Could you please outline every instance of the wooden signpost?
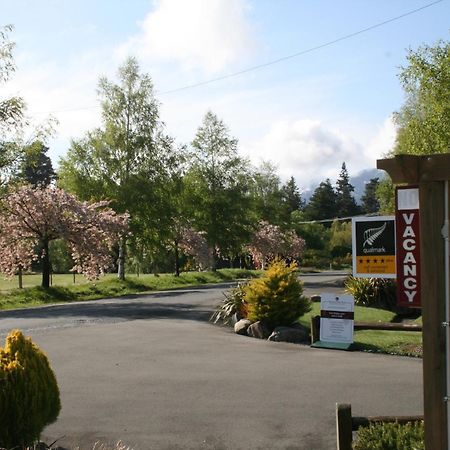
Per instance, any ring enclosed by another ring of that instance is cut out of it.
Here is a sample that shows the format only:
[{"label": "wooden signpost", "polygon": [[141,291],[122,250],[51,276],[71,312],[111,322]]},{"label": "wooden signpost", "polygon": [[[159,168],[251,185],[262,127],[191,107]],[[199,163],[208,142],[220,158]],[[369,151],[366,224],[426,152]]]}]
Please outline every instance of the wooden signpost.
[{"label": "wooden signpost", "polygon": [[[446,308],[446,287],[450,275],[449,270],[448,252],[446,253],[448,242],[449,205],[448,184],[450,177],[450,154],[435,154],[426,156],[400,155],[390,159],[377,160],[377,168],[387,171],[395,185],[402,183],[418,186],[420,210],[420,268],[420,287],[423,327],[423,378],[424,400],[425,450],[448,450],[449,441],[447,408],[448,400],[447,373],[448,350],[446,342],[448,342],[449,324]],[[413,246],[412,242],[408,241],[406,246]],[[408,286],[414,283],[408,280]],[[407,216],[407,220],[411,220],[411,216]]]}]

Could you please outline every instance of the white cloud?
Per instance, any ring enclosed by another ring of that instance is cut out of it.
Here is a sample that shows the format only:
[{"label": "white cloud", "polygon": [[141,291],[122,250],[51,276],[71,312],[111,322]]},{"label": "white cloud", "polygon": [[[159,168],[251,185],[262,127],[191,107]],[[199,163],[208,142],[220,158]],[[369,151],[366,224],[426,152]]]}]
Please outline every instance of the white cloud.
[{"label": "white cloud", "polygon": [[308,189],[316,186],[328,177],[334,182],[338,175],[343,161],[344,161],[351,176],[367,169],[372,169],[376,167],[375,161],[389,150],[395,137],[395,129],[389,117],[370,139],[368,144],[355,140],[350,132],[332,128],[317,120],[306,119],[293,121],[286,120],[273,123],[269,131],[261,140],[243,146],[242,150],[255,164],[259,164],[262,160],[269,160],[277,165],[280,176],[285,180],[293,175],[301,189]]},{"label": "white cloud", "polygon": [[200,70],[208,74],[217,73],[243,56],[252,48],[251,32],[245,17],[248,6],[245,0],[158,0],[154,9],[145,18],[140,25],[141,31],[118,48],[118,53],[121,58],[131,53],[143,60],[153,60],[172,63],[179,63],[186,70]]}]

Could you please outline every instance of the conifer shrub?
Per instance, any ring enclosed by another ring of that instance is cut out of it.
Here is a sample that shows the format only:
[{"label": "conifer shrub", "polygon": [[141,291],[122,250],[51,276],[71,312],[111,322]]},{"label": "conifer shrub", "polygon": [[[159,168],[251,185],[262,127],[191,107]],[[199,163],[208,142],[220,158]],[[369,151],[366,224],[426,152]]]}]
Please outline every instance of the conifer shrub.
[{"label": "conifer shrub", "polygon": [[424,427],[423,422],[417,422],[413,423],[402,424],[394,423],[384,423],[372,424],[368,427],[359,429],[355,440],[353,443],[353,450],[404,450],[408,449],[413,450],[424,450]]},{"label": "conifer shrub", "polygon": [[19,330],[14,330],[6,338],[5,347],[0,349],[0,448],[23,448],[33,444],[38,438],[44,427],[52,423],[57,419],[61,406],[57,382],[46,355],[34,344],[30,338],[26,338]]},{"label": "conifer shrub", "polygon": [[281,260],[276,258],[268,268],[264,276],[258,279],[251,280],[244,288],[244,299],[247,305],[247,316],[250,321],[263,321],[270,327],[274,328],[278,326],[289,326],[301,316],[311,310],[310,300],[303,295],[303,284],[299,281],[297,273],[297,265],[294,263],[288,264]]}]

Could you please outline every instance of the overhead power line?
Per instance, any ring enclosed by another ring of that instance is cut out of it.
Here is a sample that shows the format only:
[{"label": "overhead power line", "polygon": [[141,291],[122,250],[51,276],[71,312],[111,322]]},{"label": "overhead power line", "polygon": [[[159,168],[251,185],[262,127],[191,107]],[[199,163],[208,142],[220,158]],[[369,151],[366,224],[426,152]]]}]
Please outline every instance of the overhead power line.
[{"label": "overhead power line", "polygon": [[[213,78],[199,82],[160,92],[159,95],[165,95],[199,87],[242,75],[251,72],[255,71],[295,58],[311,53],[349,39],[399,20],[424,10],[444,1],[445,0],[437,0],[423,6],[367,27],[312,47],[260,64],[243,69],[239,71]],[[70,112],[93,109],[100,108],[100,105],[75,108],[71,108],[42,112],[36,112],[33,114],[49,114],[63,112]]]},{"label": "overhead power line", "polygon": [[383,21],[357,31],[326,42],[304,50],[257,65],[229,74],[221,76],[200,82],[188,85],[170,90],[161,92],[160,95],[169,94],[209,84],[219,81],[234,77],[254,71],[292,59],[321,49],[351,38],[396,21],[433,6],[444,1],[445,0],[438,0],[395,17]]}]

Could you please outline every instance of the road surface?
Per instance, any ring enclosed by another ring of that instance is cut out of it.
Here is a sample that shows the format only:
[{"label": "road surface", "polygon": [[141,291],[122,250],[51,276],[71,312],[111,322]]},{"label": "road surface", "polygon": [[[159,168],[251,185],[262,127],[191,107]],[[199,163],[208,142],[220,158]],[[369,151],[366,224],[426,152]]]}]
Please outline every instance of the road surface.
[{"label": "road surface", "polygon": [[[355,415],[409,415],[422,413],[421,359],[315,349],[307,346],[264,341],[235,335],[230,329],[209,323],[208,318],[227,286],[215,287],[158,293],[143,296],[63,305],[0,313],[0,334],[4,335],[12,328],[22,328],[46,352],[56,373],[61,392],[62,410],[57,422],[44,430],[43,437],[48,443],[64,435],[59,444],[67,447],[79,445],[82,450],[90,450],[96,441],[112,443],[120,439],[135,450],[264,449],[335,450],[335,402],[351,403]],[[322,278],[305,279],[305,290],[308,294],[340,290],[332,277]]]}]

